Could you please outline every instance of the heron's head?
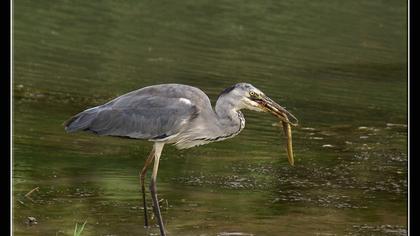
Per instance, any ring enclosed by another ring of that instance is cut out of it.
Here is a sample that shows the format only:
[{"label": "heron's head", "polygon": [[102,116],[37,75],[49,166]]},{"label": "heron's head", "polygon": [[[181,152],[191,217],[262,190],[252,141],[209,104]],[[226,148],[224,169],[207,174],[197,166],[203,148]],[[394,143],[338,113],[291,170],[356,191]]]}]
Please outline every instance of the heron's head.
[{"label": "heron's head", "polygon": [[[238,83],[224,90],[218,97],[224,96],[233,102],[238,110],[243,109],[247,109],[262,112],[268,112],[274,115],[283,121],[292,125],[296,127],[298,119],[294,116],[284,108],[275,102],[267,96],[261,91],[252,85],[248,83]],[[290,118],[293,122],[289,121]]]}]

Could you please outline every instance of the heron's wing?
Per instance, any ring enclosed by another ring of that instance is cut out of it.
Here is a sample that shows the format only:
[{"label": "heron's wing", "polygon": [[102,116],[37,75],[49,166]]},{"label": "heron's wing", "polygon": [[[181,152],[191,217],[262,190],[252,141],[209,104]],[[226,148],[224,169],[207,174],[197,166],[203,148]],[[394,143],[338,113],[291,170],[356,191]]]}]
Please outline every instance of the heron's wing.
[{"label": "heron's wing", "polygon": [[162,139],[176,134],[181,131],[186,124],[197,116],[199,111],[193,103],[177,98],[171,98],[159,96],[153,96],[138,95],[134,96],[122,96],[104,105],[89,109],[73,117],[66,125],[66,130],[70,132],[80,130],[88,130],[100,135],[121,136],[145,139]]},{"label": "heron's wing", "polygon": [[[115,99],[109,102],[115,105],[131,106],[158,105],[155,99],[164,98],[183,98],[187,99],[198,108],[203,111],[212,111],[211,103],[207,95],[201,90],[195,87],[179,84],[160,84],[146,87],[130,92]],[[163,101],[162,105],[166,105],[165,101]]]}]

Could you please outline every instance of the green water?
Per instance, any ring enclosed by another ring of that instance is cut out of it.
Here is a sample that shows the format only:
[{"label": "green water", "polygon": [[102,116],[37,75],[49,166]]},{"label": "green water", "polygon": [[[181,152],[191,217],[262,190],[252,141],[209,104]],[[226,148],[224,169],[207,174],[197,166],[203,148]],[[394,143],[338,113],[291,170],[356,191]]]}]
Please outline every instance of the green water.
[{"label": "green water", "polygon": [[[206,0],[174,1],[42,1],[16,0],[13,5],[13,235],[72,235],[75,224],[87,221],[83,235],[158,235],[158,227],[144,230],[138,174],[151,147],[150,142],[97,136],[85,133],[65,134],[62,123],[72,115],[89,107],[101,104],[116,96],[148,85],[164,83],[181,83],[197,86],[207,93],[213,103],[221,90],[237,82],[249,82],[292,112],[300,120],[300,127],[293,129],[295,158],[295,167],[288,166],[281,129],[272,125],[277,121],[271,115],[245,111],[246,127],[236,138],[181,151],[167,145],[164,149],[158,177],[158,196],[162,201],[162,214],[169,235],[228,235],[234,233],[245,235],[407,235],[407,23],[407,2],[394,0],[318,1],[287,0],[273,1],[210,1]],[[35,217],[38,224],[29,224],[27,217]],[[34,191],[28,198],[24,195],[38,186],[39,191]]]}]

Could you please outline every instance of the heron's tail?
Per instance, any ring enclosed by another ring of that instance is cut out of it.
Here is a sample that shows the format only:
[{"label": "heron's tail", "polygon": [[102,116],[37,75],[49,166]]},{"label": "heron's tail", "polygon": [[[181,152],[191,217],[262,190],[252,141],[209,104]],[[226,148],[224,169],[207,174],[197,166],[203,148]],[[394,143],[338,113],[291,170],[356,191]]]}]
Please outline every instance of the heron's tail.
[{"label": "heron's tail", "polygon": [[90,109],[88,109],[70,118],[62,124],[65,126],[65,130],[70,133],[70,132],[74,132],[88,129],[91,123],[96,117],[98,112],[97,111],[96,107]]}]

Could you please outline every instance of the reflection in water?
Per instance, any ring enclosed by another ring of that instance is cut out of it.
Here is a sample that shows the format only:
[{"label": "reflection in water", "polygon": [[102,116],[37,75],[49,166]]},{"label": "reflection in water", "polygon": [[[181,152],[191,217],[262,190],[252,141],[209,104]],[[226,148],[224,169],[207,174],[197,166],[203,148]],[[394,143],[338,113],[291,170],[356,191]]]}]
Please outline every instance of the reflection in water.
[{"label": "reflection in water", "polygon": [[[241,134],[233,139],[183,151],[167,146],[163,153],[158,183],[163,216],[169,235],[364,235],[407,235],[407,196],[406,13],[406,2],[360,1],[336,2],[278,1],[250,2],[226,1],[212,2],[203,0],[159,3],[152,1],[101,2],[91,1],[68,2],[63,0],[50,2],[19,1],[14,3],[14,51],[13,212],[14,234],[19,235],[72,235],[76,223],[88,222],[82,235],[153,235],[159,232],[155,226],[148,231],[144,231],[138,173],[151,147],[148,142],[80,134],[66,135],[61,123],[77,111],[105,102],[114,97],[147,85],[174,82],[197,86],[208,94],[213,103],[221,90],[237,82],[251,82],[300,118],[300,127],[294,129],[295,168],[288,167],[283,135],[266,115],[245,111],[246,127]],[[25,194],[38,187],[28,199]],[[29,217],[36,219],[37,224],[30,224]]]}]

